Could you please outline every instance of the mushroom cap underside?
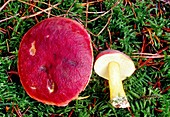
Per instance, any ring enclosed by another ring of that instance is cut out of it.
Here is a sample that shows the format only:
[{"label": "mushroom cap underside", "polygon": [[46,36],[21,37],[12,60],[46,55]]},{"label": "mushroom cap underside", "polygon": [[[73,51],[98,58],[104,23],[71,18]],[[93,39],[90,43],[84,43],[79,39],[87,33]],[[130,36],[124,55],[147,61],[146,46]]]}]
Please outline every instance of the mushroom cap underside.
[{"label": "mushroom cap underside", "polygon": [[106,79],[110,78],[109,77],[108,70],[108,64],[113,61],[118,63],[120,67],[120,69],[121,79],[123,80],[132,75],[135,70],[135,66],[133,62],[130,57],[121,52],[117,50],[106,50],[104,51],[103,51],[97,55],[96,60],[94,66],[94,71],[100,76]]}]

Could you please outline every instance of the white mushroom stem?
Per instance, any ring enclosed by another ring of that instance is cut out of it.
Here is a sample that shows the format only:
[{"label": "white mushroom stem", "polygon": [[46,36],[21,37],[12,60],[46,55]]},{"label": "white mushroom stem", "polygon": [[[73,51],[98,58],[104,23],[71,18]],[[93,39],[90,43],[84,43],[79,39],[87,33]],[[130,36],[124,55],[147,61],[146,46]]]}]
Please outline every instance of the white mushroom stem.
[{"label": "white mushroom stem", "polygon": [[116,108],[125,108],[130,107],[130,105],[127,99],[123,86],[120,72],[120,67],[118,63],[116,62],[110,62],[108,66],[109,78],[109,84],[110,94],[110,98],[112,105]]}]

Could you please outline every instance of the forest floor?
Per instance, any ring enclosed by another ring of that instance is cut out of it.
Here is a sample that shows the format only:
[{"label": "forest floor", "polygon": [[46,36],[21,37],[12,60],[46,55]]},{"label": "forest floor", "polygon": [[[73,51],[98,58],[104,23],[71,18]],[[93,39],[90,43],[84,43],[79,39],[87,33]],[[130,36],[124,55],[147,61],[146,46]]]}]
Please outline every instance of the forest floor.
[{"label": "forest floor", "polygon": [[[110,117],[108,116],[117,117],[140,117],[170,117],[170,47],[170,4],[168,1],[158,0],[116,0],[68,0],[45,0],[48,2],[43,2],[43,0],[2,0],[0,3],[0,89],[0,116],[3,117],[7,116],[32,117],[38,116],[42,117],[47,116],[56,117],[54,116],[83,117]],[[93,48],[94,58],[102,51],[108,49],[113,49],[121,51],[130,56],[134,62],[136,67],[136,70],[132,76],[123,81],[124,88],[131,107],[124,109],[113,108],[109,101],[109,90],[108,81],[99,77],[95,72],[93,72],[89,83],[85,90],[80,95],[80,97],[84,97],[88,96],[88,98],[78,100],[74,100],[67,106],[63,107],[59,107],[43,104],[29,97],[23,88],[20,82],[17,67],[19,45],[24,34],[33,26],[43,20],[50,17],[56,17],[54,16],[66,17],[75,20],[84,25],[91,37]]]}]

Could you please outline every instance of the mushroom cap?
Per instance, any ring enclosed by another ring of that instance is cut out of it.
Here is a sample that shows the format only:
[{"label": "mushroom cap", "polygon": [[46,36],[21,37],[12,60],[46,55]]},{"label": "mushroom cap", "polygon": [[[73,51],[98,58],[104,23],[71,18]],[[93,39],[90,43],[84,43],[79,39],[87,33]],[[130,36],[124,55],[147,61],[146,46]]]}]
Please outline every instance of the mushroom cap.
[{"label": "mushroom cap", "polygon": [[29,96],[43,103],[52,105],[61,106],[65,106],[72,100],[77,98],[80,92],[83,91],[88,84],[92,72],[93,60],[93,53],[90,36],[82,25],[75,21],[67,18],[59,17],[54,17],[52,18],[46,19],[32,27],[28,32],[24,35],[20,44],[18,59],[18,69],[21,83]]},{"label": "mushroom cap", "polygon": [[94,64],[94,70],[99,76],[104,78],[108,80],[109,76],[108,71],[108,64],[113,61],[119,63],[121,75],[121,79],[123,80],[132,75],[135,70],[135,66],[133,62],[130,57],[121,52],[117,50],[107,50],[103,51],[97,55],[96,60]]}]

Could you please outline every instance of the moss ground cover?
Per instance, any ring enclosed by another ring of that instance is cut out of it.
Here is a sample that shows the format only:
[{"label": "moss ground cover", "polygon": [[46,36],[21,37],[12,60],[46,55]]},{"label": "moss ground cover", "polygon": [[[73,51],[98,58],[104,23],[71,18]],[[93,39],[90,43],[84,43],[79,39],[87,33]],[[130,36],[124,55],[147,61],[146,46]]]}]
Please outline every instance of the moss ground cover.
[{"label": "moss ground cover", "polygon": [[[9,116],[31,116],[59,116],[98,117],[106,117],[111,116],[120,117],[124,116],[125,117],[133,116],[137,117],[141,116],[148,117],[169,117],[170,115],[170,57],[170,5],[168,2],[161,0],[123,0],[125,1],[117,0],[118,1],[110,0],[72,0],[68,1],[60,0],[50,0],[46,1],[40,0],[35,1],[23,0],[14,1],[10,0],[2,0],[0,3],[0,116],[4,117]],[[100,78],[94,71],[88,86],[80,95],[80,97],[90,96],[88,98],[72,101],[67,107],[59,107],[42,104],[30,98],[23,89],[18,76],[17,68],[17,64],[19,44],[24,34],[33,26],[44,19],[55,16],[68,17],[82,23],[88,31],[91,36],[94,52],[94,57],[103,50],[108,49],[117,49],[129,55],[133,60],[137,69],[134,74],[123,82],[126,93],[131,106],[131,108],[125,109],[114,109],[109,102],[109,89],[107,80]]]}]

